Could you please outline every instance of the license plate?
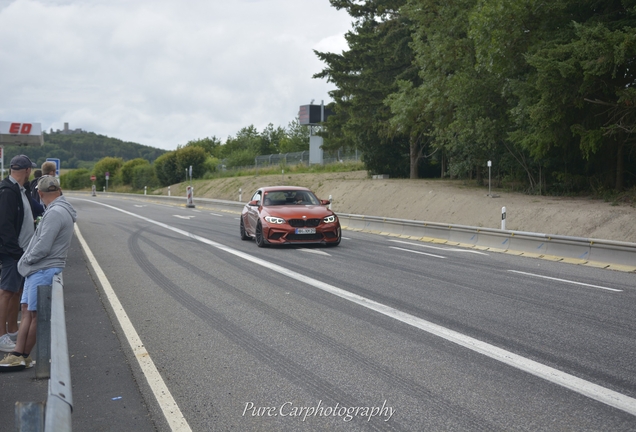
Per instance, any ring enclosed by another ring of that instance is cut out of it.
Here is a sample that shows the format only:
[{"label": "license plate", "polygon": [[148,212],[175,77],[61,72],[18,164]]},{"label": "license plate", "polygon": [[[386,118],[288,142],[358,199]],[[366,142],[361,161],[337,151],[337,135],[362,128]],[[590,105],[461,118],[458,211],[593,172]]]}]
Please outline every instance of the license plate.
[{"label": "license plate", "polygon": [[316,229],[314,228],[296,228],[295,231],[296,234],[314,234],[316,233]]}]

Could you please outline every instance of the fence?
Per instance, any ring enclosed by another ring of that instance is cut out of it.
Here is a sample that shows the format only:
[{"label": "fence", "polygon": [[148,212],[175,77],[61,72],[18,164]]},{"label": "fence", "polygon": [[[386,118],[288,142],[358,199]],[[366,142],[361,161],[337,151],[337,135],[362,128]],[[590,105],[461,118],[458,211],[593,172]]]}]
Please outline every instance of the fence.
[{"label": "fence", "polygon": [[[300,152],[293,152],[277,154],[263,155],[256,156],[254,160],[254,165],[227,167],[226,160],[222,160],[220,165],[217,166],[217,171],[236,171],[248,169],[255,169],[269,167],[279,165],[290,166],[302,164],[309,165],[309,151],[304,151]],[[339,150],[332,152],[324,152],[323,157],[323,164],[327,164],[348,161],[360,161],[362,153],[356,150],[352,151],[345,151]]]}]

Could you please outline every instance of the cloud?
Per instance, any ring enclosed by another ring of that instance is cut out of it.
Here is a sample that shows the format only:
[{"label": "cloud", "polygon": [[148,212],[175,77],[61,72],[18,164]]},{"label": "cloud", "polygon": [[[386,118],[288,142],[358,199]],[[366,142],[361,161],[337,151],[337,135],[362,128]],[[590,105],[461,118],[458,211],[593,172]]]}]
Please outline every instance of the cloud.
[{"label": "cloud", "polygon": [[328,91],[334,89],[325,81],[311,78],[324,67],[312,50],[339,52],[346,48],[344,33],[350,29],[350,19],[345,11],[337,11],[325,0],[272,0],[264,1],[172,0],[0,1],[0,66],[3,76],[0,120],[40,122],[45,130],[62,128],[65,121],[69,126],[169,150],[192,139],[215,135],[222,139],[253,123],[260,131],[269,123],[283,127],[296,117],[299,106],[312,100],[329,102]]}]

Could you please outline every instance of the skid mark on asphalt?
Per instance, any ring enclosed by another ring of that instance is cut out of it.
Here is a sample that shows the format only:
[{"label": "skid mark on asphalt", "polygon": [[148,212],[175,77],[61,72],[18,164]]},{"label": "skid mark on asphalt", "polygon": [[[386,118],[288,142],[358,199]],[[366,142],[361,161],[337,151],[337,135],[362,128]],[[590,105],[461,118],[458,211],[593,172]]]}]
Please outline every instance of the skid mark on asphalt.
[{"label": "skid mark on asphalt", "polygon": [[[178,286],[162,273],[160,269],[152,264],[139,246],[139,240],[144,241],[154,248],[161,247],[141,236],[139,230],[130,237],[128,243],[129,249],[135,261],[149,278],[153,280],[165,292],[208,325],[215,331],[222,333],[228,340],[237,345],[290,381],[302,387],[319,399],[329,400],[334,405],[338,403],[343,406],[363,406],[364,402],[356,399],[304,367],[283,355],[238,326],[222,315],[210,308]],[[407,430],[394,421],[390,423],[376,421],[367,425],[373,430]]]},{"label": "skid mark on asphalt", "polygon": [[354,303],[435,335],[513,367],[618,409],[622,410],[632,415],[636,415],[636,399],[577,377],[495,346],[393,308],[291,270],[200,236],[113,206],[92,200],[83,200],[109,208],[167,229],[216,248],[256,264]]}]

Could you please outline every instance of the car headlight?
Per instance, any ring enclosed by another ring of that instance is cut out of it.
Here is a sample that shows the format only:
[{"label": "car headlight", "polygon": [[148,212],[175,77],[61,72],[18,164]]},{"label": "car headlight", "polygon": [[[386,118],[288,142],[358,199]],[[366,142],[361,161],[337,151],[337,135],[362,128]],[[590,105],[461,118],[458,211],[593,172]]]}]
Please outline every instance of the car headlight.
[{"label": "car headlight", "polygon": [[272,216],[266,216],[265,219],[268,222],[274,224],[284,224],[285,222],[285,220],[281,218]]},{"label": "car headlight", "polygon": [[324,223],[332,223],[336,221],[337,219],[335,215],[332,215],[325,217],[323,220]]}]

